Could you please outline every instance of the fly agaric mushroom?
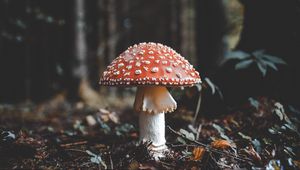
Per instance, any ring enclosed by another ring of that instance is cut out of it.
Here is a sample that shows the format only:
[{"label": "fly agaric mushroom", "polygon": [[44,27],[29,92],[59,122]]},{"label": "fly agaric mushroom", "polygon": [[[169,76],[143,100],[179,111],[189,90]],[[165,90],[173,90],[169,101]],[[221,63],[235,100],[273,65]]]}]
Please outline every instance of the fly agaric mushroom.
[{"label": "fly agaric mushroom", "polygon": [[140,113],[139,117],[140,139],[142,141],[152,141],[152,151],[160,151],[166,149],[165,130],[165,113],[174,111],[177,107],[176,102],[168,91],[166,87],[179,87],[192,86],[197,83],[201,82],[199,74],[187,60],[171,48],[158,43],[142,43],[130,47],[118,57],[114,59],[104,72],[100,80],[99,84],[109,86],[137,86],[137,90],[134,105],[134,110]]}]

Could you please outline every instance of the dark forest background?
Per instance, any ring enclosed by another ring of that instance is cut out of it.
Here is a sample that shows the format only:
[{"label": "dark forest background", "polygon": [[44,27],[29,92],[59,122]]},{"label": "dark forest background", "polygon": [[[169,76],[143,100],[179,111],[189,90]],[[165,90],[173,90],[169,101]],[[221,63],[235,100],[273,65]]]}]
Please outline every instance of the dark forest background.
[{"label": "dark forest background", "polygon": [[[173,48],[187,58],[201,74],[202,78],[207,77],[218,86],[224,95],[225,103],[235,105],[253,96],[267,96],[286,103],[299,106],[300,84],[300,70],[298,58],[300,57],[300,0],[244,0],[240,2],[236,0],[142,0],[53,0],[49,1],[29,0],[0,0],[0,73],[1,77],[0,86],[0,103],[18,103],[26,101],[41,102],[53,97],[59,93],[65,93],[70,100],[76,100],[83,95],[77,91],[82,87],[99,92],[100,96],[107,95],[107,88],[100,88],[98,84],[99,76],[108,64],[130,45],[141,42],[160,42]],[[224,64],[220,64],[226,54],[232,50],[250,53],[259,50],[265,50],[265,53],[282,59],[288,64],[276,65],[277,71],[268,67],[265,77],[254,63],[245,69],[235,69],[238,60],[230,60]],[[214,105],[219,100],[208,96],[204,102]],[[123,92],[118,90],[111,93]]]}]

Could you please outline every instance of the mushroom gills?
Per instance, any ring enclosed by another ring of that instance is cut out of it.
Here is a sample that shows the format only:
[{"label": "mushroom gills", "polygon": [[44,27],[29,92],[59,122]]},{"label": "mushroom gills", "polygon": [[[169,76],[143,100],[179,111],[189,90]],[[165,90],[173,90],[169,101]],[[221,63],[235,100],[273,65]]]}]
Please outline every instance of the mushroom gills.
[{"label": "mushroom gills", "polygon": [[144,112],[147,114],[154,114],[165,113],[174,111],[177,107],[177,106],[176,102],[168,91],[166,87],[162,86],[140,86],[142,87],[138,87],[136,94],[134,105],[134,109],[139,112]]}]

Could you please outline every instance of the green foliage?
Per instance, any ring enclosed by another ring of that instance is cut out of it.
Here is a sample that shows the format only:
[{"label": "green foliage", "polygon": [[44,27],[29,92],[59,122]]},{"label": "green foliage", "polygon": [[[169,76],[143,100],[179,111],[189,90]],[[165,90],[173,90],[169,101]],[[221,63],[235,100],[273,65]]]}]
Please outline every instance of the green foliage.
[{"label": "green foliage", "polygon": [[277,65],[281,64],[282,65],[286,65],[287,63],[282,59],[278,57],[267,54],[266,55],[264,50],[257,50],[249,54],[249,53],[241,51],[235,51],[227,53],[224,60],[222,63],[224,63],[228,61],[229,60],[239,60],[235,65],[235,70],[247,69],[248,68],[253,64],[256,64],[257,67],[263,76],[266,76],[268,68],[278,71]]},{"label": "green foliage", "polygon": [[241,132],[238,132],[238,136],[239,135],[244,139],[251,141],[252,141],[252,138],[249,136],[248,136]]},{"label": "green foliage", "polygon": [[79,131],[83,134],[87,134],[86,129],[86,128],[82,123],[82,122],[78,120],[77,119],[73,125],[73,127],[74,129]]},{"label": "green foliage", "polygon": [[222,138],[232,143],[234,142],[225,134],[225,130],[219,125],[214,123],[212,124],[213,128],[215,128],[217,130],[221,138]]},{"label": "green foliage", "polygon": [[251,97],[247,100],[249,100],[250,105],[254,107],[254,109],[255,107],[257,111],[259,108],[259,102],[253,98]]},{"label": "green foliage", "polygon": [[277,102],[276,104],[275,102],[275,108],[273,109],[273,113],[277,116],[279,117],[280,121],[282,121],[282,123],[281,127],[277,126],[278,127],[274,126],[273,128],[269,129],[269,132],[273,134],[280,133],[283,131],[289,130],[295,133],[299,136],[300,136],[300,134],[297,127],[289,118],[286,114],[282,104],[281,106],[281,104]]},{"label": "green foliage", "polygon": [[86,150],[86,153],[90,156],[90,160],[92,163],[96,163],[96,164],[101,165],[105,168],[103,169],[107,169],[107,165],[105,163],[102,159],[100,155],[95,154],[88,150]]},{"label": "green foliage", "polygon": [[[47,12],[47,9],[42,8],[38,6],[32,6],[25,6],[21,8],[20,9],[15,15],[8,16],[3,22],[6,23],[6,27],[0,28],[0,37],[4,38],[10,41],[21,43],[29,39],[28,35],[27,35],[29,30],[38,25],[36,24],[31,24],[34,22],[39,22],[46,25],[51,25],[61,27],[65,25],[65,18],[61,17],[55,17],[54,14],[50,13]],[[4,5],[8,5],[7,6],[6,8],[10,7],[9,6],[14,4],[14,2],[7,1]]]},{"label": "green foliage", "polygon": [[124,124],[123,124],[119,126],[118,125],[115,129],[115,132],[117,136],[125,136],[130,132],[133,130],[134,130],[134,126],[131,124],[126,123]]},{"label": "green foliage", "polygon": [[253,145],[255,149],[258,153],[261,153],[262,149],[261,142],[257,139],[252,140],[251,142]]},{"label": "green foliage", "polygon": [[[187,139],[194,140],[195,140],[195,135],[193,133],[189,132],[188,131],[184,129],[180,129],[179,132],[184,135]],[[181,137],[177,137],[177,141],[181,143],[182,144],[186,144],[186,141]]]},{"label": "green foliage", "polygon": [[186,150],[185,150],[181,152],[184,157],[191,157],[193,155],[192,152],[190,152]]}]

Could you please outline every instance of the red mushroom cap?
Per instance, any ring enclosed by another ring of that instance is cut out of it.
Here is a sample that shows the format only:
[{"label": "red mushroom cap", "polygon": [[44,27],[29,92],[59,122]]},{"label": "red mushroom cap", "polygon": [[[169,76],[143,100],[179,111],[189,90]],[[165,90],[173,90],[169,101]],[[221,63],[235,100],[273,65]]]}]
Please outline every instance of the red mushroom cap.
[{"label": "red mushroom cap", "polygon": [[166,46],[159,43],[140,43],[140,44],[131,46],[111,63],[104,72],[100,80],[99,84],[111,86],[112,85],[123,85],[127,86],[138,85],[152,85],[175,86],[191,86],[197,83],[200,83],[201,81],[199,74],[187,60],[171,48]]}]

